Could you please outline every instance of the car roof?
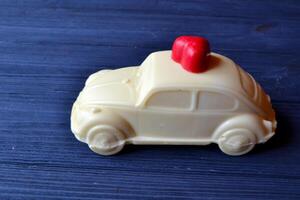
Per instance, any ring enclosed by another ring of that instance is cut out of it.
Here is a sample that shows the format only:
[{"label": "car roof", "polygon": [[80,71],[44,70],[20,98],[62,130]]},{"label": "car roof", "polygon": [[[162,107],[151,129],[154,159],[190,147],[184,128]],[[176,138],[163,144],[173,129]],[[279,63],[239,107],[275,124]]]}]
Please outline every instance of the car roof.
[{"label": "car roof", "polygon": [[171,55],[171,51],[158,51],[160,52],[155,52],[149,55],[143,63],[141,67],[145,71],[146,75],[143,78],[147,80],[143,82],[144,92],[147,93],[152,90],[158,90],[161,88],[173,88],[178,89],[187,87],[194,88],[211,88],[228,89],[232,91],[239,92],[244,92],[241,85],[240,73],[237,65],[230,59],[224,56],[214,53],[210,54],[207,60],[208,69],[204,72],[200,73],[192,73],[187,71],[181,67],[181,65],[172,60]]}]

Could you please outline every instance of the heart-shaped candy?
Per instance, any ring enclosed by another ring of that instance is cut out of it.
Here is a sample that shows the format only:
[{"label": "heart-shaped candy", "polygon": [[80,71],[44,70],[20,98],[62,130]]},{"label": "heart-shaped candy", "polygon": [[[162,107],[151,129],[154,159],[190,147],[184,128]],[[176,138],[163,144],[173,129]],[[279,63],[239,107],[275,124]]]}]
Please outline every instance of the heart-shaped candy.
[{"label": "heart-shaped candy", "polygon": [[197,73],[203,72],[207,69],[206,60],[207,57],[210,52],[210,47],[209,43],[205,38],[194,36],[180,36],[174,41],[172,49],[172,59],[176,62],[180,64],[186,70],[190,72]]}]

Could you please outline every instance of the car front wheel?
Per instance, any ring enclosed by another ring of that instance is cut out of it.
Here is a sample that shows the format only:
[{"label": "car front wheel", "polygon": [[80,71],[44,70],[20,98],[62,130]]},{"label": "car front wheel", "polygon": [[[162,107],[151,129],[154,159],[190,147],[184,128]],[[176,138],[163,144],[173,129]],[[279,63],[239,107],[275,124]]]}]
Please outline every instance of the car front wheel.
[{"label": "car front wheel", "polygon": [[100,125],[93,127],[89,132],[87,136],[87,142],[90,149],[94,152],[101,155],[112,155],[117,153],[121,151],[125,145],[125,141],[123,133],[114,127],[107,125]]},{"label": "car front wheel", "polygon": [[226,154],[234,156],[237,156],[242,155],[247,153],[253,149],[256,143],[256,136],[250,131],[246,129],[239,128],[235,129],[234,129],[224,132],[218,140],[218,144],[220,149]]}]

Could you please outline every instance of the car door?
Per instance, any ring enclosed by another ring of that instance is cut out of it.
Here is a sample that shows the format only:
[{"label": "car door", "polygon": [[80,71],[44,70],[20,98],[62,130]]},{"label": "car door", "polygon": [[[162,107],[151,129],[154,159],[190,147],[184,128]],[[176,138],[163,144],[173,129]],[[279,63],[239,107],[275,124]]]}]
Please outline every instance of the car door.
[{"label": "car door", "polygon": [[213,133],[216,128],[228,119],[234,116],[239,108],[239,100],[234,97],[234,96],[220,92],[216,91],[207,91],[199,91],[197,97],[197,105],[195,111],[194,110],[195,115],[194,120],[193,127],[196,131],[195,132],[194,138],[205,140],[210,140]]},{"label": "car door", "polygon": [[172,139],[189,138],[192,134],[193,129],[191,127],[193,120],[194,116],[192,112],[194,104],[192,104],[194,96],[192,91],[186,90],[168,90],[164,91],[159,91],[152,94],[145,103],[144,108],[140,110],[138,114],[139,126],[139,133],[143,136],[155,139],[165,138],[166,139]]}]

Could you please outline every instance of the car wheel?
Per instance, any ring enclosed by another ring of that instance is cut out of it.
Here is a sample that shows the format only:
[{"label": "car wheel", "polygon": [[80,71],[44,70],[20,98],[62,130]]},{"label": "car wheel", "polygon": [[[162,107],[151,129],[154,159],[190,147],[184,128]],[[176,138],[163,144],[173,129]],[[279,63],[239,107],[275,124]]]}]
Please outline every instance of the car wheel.
[{"label": "car wheel", "polygon": [[227,131],[223,134],[221,136],[218,140],[218,144],[220,149],[226,154],[234,156],[237,156],[242,155],[247,153],[253,149],[256,143],[256,136],[250,131],[246,129],[242,129],[238,128]]},{"label": "car wheel", "polygon": [[87,142],[90,149],[94,152],[101,155],[112,155],[117,153],[121,151],[125,145],[125,141],[123,133],[114,127],[110,126],[102,125],[98,125],[90,130],[87,137]]}]

